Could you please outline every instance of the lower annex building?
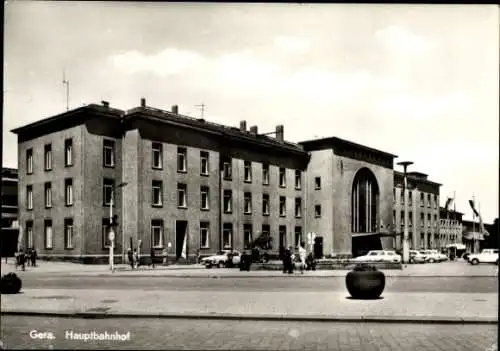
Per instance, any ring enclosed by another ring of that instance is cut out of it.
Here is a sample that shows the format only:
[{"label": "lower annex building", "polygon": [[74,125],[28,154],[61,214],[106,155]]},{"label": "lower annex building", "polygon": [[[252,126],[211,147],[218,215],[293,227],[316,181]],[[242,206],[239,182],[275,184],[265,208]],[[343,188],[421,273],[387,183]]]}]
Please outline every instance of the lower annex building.
[{"label": "lower annex building", "polygon": [[84,106],[13,130],[18,135],[19,201],[19,217],[24,248],[35,247],[40,255],[56,259],[80,260],[85,262],[106,261],[110,244],[107,233],[111,202],[113,214],[119,216],[115,242],[115,254],[118,262],[127,249],[141,241],[141,251],[148,253],[152,247],[158,256],[166,248],[170,258],[179,259],[185,245],[188,260],[194,260],[198,251],[203,255],[230,248],[241,250],[259,235],[270,235],[273,239],[272,251],[277,254],[280,246],[295,246],[306,240],[306,233],[316,234],[314,249],[318,256],[333,253],[350,253],[357,255],[371,249],[391,249],[399,247],[398,232],[393,230],[394,155],[335,137],[308,141],[295,144],[284,140],[283,125],[276,126],[275,138],[260,134],[256,125],[247,129],[246,121],[241,121],[239,128],[221,125],[179,114],[176,104],[168,111],[150,108],[142,98],[140,106],[126,111],[110,107],[108,102]]}]

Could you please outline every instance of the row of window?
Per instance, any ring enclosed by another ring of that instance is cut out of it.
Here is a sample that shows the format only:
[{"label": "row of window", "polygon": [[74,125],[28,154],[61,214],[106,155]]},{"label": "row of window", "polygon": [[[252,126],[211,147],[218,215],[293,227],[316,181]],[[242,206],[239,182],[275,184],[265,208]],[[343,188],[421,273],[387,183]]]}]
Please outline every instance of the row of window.
[{"label": "row of window", "polygon": [[[64,201],[66,206],[73,206],[73,178],[66,178],[64,181],[65,197]],[[45,182],[44,185],[44,200],[45,208],[51,208],[53,204],[52,189],[52,182]],[[26,210],[33,210],[33,185],[27,185],[26,190]]]},{"label": "row of window", "polygon": [[[433,208],[437,209],[438,199],[438,197],[435,193],[432,202],[431,194],[427,194],[427,207],[429,208]],[[424,193],[420,193],[420,205],[421,207],[425,207],[425,198]],[[412,192],[408,192],[408,201],[410,206],[412,205],[413,201],[412,196]],[[401,192],[400,204],[404,204],[404,194],[405,193]],[[396,203],[396,189],[393,189],[393,202]]]},{"label": "row of window", "polygon": [[[74,240],[73,218],[64,218],[64,249],[74,249]],[[45,219],[44,222],[44,249],[53,249],[54,247],[53,228],[51,219]],[[31,220],[26,222],[25,228],[25,234],[27,246],[29,248],[34,248],[33,223]]]},{"label": "row of window", "polygon": [[[73,142],[71,138],[64,140],[64,166],[69,167],[73,165]],[[44,147],[44,171],[51,171],[53,168],[53,155],[52,144],[45,144]],[[26,174],[32,174],[34,169],[33,164],[33,149],[31,148],[26,150]]]},{"label": "row of window", "polygon": [[[164,222],[160,219],[153,219],[151,222],[151,240],[153,248],[163,248],[164,244]],[[210,223],[206,221],[200,221],[200,249],[210,249]],[[229,249],[233,248],[233,223],[229,223],[223,223],[222,238],[222,244],[224,249]],[[254,238],[253,233],[254,229],[252,224],[243,224],[243,247],[247,249]],[[295,230],[295,238],[294,236],[295,246],[298,246],[302,241],[302,227],[296,225]],[[261,229],[262,231],[262,235],[266,236],[271,235],[270,225],[263,224]],[[280,226],[278,227],[280,238],[286,238],[286,226]]]},{"label": "row of window", "polygon": [[[424,213],[420,213],[420,222],[421,226],[424,226],[425,220]],[[409,225],[413,225],[413,214],[411,211],[408,213],[409,221]],[[431,225],[431,214],[427,214],[427,221],[429,228]],[[436,227],[438,224],[438,216],[434,214],[434,223]],[[403,226],[404,224],[404,211],[401,211],[401,220]],[[396,211],[393,211],[393,223],[396,223]]]}]

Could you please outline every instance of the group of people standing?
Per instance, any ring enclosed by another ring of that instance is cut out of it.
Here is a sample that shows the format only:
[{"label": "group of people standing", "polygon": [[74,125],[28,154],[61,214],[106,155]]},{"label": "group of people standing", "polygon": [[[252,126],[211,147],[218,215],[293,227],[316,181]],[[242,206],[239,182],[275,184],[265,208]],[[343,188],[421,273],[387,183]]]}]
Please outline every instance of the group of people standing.
[{"label": "group of people standing", "polygon": [[[137,249],[132,250],[130,247],[127,252],[128,256],[128,260],[130,265],[132,269],[136,269],[141,265],[140,258],[139,254]],[[152,266],[152,268],[155,268],[155,264],[156,258],[155,249],[151,247],[150,256],[150,261],[151,259],[149,266]],[[163,265],[167,265],[168,261],[168,256],[167,249],[162,250],[162,261]]]},{"label": "group of people standing", "polygon": [[35,249],[29,249],[25,252],[21,249],[20,251],[15,253],[16,264],[16,268],[21,267],[23,271],[25,271],[26,265],[34,267],[36,267],[37,253]]},{"label": "group of people standing", "polygon": [[297,262],[300,270],[302,274],[307,267],[306,259],[307,253],[305,247],[304,249],[305,244],[301,243],[298,247],[295,254],[291,245],[289,248],[281,248],[281,257],[283,264],[283,273],[292,274],[294,270],[295,266],[295,262]]}]

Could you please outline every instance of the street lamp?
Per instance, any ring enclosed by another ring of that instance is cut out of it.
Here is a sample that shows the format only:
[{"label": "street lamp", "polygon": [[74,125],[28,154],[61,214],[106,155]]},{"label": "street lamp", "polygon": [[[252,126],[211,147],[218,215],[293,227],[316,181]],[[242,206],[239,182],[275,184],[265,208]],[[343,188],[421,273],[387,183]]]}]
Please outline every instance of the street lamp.
[{"label": "street lamp", "polygon": [[403,263],[407,263],[409,260],[409,243],[408,220],[408,197],[406,192],[407,186],[408,188],[407,181],[407,167],[414,163],[410,161],[403,161],[396,164],[403,166],[404,172],[403,195],[404,193],[404,223],[403,246],[403,260],[402,258]]},{"label": "street lamp", "polygon": [[[114,222],[113,217],[113,205],[114,191],[116,188],[120,188],[125,186],[128,184],[126,183],[121,183],[111,188],[110,209],[110,224],[109,229],[110,227],[109,234],[110,245],[109,256],[110,268],[113,273],[114,271],[114,247],[115,233],[113,228],[115,223],[112,222]],[[122,240],[122,245],[124,245],[123,241],[123,237]]]}]

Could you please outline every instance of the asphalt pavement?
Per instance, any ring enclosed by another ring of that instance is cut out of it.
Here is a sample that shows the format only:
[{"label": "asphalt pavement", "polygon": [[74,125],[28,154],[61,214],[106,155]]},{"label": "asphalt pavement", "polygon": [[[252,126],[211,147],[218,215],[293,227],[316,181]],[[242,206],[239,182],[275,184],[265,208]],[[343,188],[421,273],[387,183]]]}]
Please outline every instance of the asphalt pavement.
[{"label": "asphalt pavement", "polygon": [[[143,349],[160,350],[308,350],[406,351],[468,351],[472,350],[493,351],[497,350],[497,325],[445,325],[337,323],[287,322],[214,320],[204,320],[112,319],[89,320],[61,318],[2,316],[1,322],[1,337],[3,348],[14,349],[65,349],[69,350],[84,349],[96,350],[100,349],[135,350]],[[123,336],[126,340],[83,341],[73,339],[79,333],[87,333],[95,331],[97,335],[106,333]]]},{"label": "asphalt pavement", "polygon": [[[197,278],[180,276],[176,277],[135,277],[118,276],[111,278],[104,276],[51,276],[31,274],[22,276],[23,288],[28,289],[93,289],[97,287],[101,289],[120,290],[139,289],[177,291],[243,291],[264,292],[291,291],[313,292],[333,291],[337,292],[346,291],[345,284],[345,277],[311,277],[306,275],[280,276],[269,279],[262,279],[258,277],[248,277],[244,279],[226,279],[201,277]],[[498,293],[498,279],[493,277],[386,277],[386,292],[438,292],[443,293],[447,292],[474,293]]]}]

